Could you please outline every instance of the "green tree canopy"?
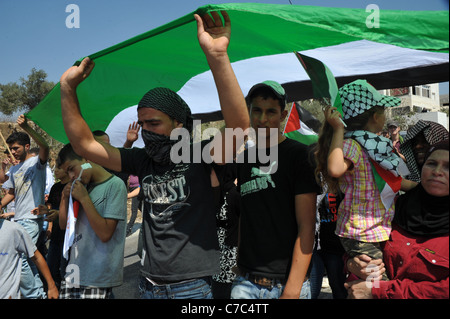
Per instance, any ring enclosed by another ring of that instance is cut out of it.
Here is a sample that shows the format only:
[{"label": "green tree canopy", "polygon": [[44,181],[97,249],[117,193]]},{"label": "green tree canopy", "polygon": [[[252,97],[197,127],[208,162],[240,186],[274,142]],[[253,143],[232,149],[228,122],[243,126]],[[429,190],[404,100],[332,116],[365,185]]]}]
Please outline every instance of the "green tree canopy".
[{"label": "green tree canopy", "polygon": [[44,70],[36,70],[34,67],[26,79],[22,77],[20,79],[20,84],[13,82],[6,84],[0,84],[0,111],[6,115],[10,115],[19,110],[27,112],[35,107],[55,85],[54,83],[46,80],[47,74]]}]

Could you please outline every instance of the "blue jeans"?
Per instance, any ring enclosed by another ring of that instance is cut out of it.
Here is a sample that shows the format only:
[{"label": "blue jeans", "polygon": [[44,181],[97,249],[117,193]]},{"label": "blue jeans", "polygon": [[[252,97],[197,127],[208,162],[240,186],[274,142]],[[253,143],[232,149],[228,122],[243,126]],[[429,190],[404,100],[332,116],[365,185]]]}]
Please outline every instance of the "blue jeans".
[{"label": "blue jeans", "polygon": [[[22,269],[21,274],[20,287],[21,297],[27,299],[34,299],[45,298],[46,296],[40,276],[37,268],[33,261],[26,256],[27,255],[22,255]],[[23,219],[15,221],[22,226],[30,236],[34,244],[36,244],[40,233],[42,229],[42,225],[43,221],[42,219]]]},{"label": "blue jeans", "polygon": [[[274,287],[270,289],[251,282],[242,276],[237,276],[234,281],[231,292],[231,299],[279,299],[284,291],[285,286],[281,282],[277,283]],[[299,299],[310,299],[310,284],[309,279],[304,281],[301,291]]]},{"label": "blue jeans", "polygon": [[139,283],[140,298],[143,299],[212,299],[211,284],[211,277],[206,277],[194,279],[177,283],[158,285],[154,285],[148,281],[145,277],[141,276]]},{"label": "blue jeans", "polygon": [[344,267],[343,256],[338,254],[328,253],[321,250],[314,250],[311,262],[312,266],[310,275],[311,285],[311,299],[317,299],[320,293],[324,274],[326,270],[329,283],[333,295],[333,299],[347,299],[347,291],[344,286],[346,275],[344,272]]}]

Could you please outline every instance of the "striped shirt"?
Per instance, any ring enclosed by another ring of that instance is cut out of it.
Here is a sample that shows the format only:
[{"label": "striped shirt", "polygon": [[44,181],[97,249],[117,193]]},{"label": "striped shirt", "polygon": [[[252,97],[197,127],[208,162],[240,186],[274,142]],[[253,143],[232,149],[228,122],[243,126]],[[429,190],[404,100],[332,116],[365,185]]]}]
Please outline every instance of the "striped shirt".
[{"label": "striped shirt", "polygon": [[351,139],[345,139],[343,145],[343,149],[344,157],[352,162],[354,166],[347,170],[340,180],[340,187],[345,196],[339,207],[337,220],[336,235],[341,237],[350,238],[364,242],[381,242],[389,239],[391,228],[391,224],[394,214],[394,204],[387,212],[380,198],[380,193],[375,183],[368,155],[357,142]]}]

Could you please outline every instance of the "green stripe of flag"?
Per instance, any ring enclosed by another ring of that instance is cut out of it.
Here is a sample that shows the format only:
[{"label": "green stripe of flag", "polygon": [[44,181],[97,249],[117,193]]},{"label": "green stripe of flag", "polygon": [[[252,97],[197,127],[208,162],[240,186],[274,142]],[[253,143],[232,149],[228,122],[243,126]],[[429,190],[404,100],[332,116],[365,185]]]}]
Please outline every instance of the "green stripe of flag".
[{"label": "green stripe of flag", "polygon": [[318,140],[318,136],[316,135],[306,135],[302,134],[298,131],[291,131],[293,132],[285,133],[285,135],[289,138],[295,140],[301,143],[306,145],[310,145],[316,143]]},{"label": "green stripe of flag", "polygon": [[330,104],[334,107],[336,107],[339,112],[343,117],[342,105],[340,100],[340,96],[338,92],[338,88],[337,83],[332,73],[326,65],[320,61],[314,58],[295,52],[296,55],[305,70],[310,78],[312,83],[313,93],[314,98],[326,98],[330,99]]}]

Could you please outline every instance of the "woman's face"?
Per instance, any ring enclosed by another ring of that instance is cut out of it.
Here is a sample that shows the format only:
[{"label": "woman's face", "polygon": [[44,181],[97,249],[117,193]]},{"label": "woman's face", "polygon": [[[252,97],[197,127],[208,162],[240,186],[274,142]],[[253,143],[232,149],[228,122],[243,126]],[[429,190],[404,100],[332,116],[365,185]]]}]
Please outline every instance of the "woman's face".
[{"label": "woman's face", "polygon": [[436,150],[431,154],[425,162],[422,168],[421,182],[426,192],[431,195],[441,197],[449,195],[449,151],[443,150]]}]

